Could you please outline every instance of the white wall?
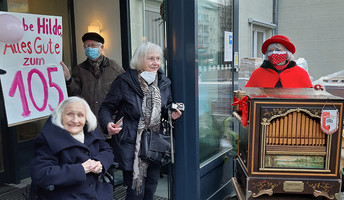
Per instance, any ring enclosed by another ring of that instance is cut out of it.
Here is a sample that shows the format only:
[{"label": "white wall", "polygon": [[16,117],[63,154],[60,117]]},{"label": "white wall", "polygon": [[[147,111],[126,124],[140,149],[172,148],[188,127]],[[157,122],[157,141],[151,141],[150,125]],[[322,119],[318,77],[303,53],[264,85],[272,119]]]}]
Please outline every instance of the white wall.
[{"label": "white wall", "polygon": [[[273,0],[240,0],[239,3],[239,59],[244,58],[250,57],[250,52],[251,34],[250,23],[249,25],[248,19],[252,17],[253,18],[257,20],[263,21],[268,23],[272,23],[273,19],[272,20],[273,14]],[[266,37],[269,39],[270,35]]]},{"label": "white wall", "polygon": [[83,44],[81,39],[82,35],[88,31],[88,26],[92,23],[99,23],[101,26],[101,30],[100,34],[104,37],[105,42],[104,47],[103,54],[108,57],[114,60],[119,64],[122,65],[121,42],[120,19],[120,15],[119,0],[103,0],[99,1],[91,0],[74,0],[75,23],[76,39],[77,55],[77,59],[78,63],[83,62],[86,58],[83,47],[82,46]]},{"label": "white wall", "polygon": [[303,56],[307,61],[310,75],[316,80],[322,76],[330,74],[344,69],[343,59],[344,45],[344,11],[344,0],[289,0],[287,1],[279,1],[279,16],[278,33],[287,35],[296,47],[296,51],[295,55],[296,59]]}]

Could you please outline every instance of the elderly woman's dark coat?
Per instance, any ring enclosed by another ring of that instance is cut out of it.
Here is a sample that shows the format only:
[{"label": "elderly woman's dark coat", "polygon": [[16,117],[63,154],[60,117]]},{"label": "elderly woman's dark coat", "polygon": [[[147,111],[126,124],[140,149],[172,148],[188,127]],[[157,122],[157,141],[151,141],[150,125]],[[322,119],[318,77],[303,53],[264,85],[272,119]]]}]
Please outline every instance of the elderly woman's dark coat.
[{"label": "elderly woman's dark coat", "polygon": [[[118,111],[115,122],[123,116],[124,116],[122,130],[117,134],[112,136],[111,143],[113,147],[116,161],[119,162],[121,168],[127,171],[132,171],[133,169],[134,154],[138,125],[141,114],[139,106],[142,104],[143,95],[138,78],[138,71],[133,69],[128,69],[126,73],[119,75],[117,79],[113,82],[111,87],[100,108],[99,115],[99,121],[104,133],[107,133],[107,124],[112,121],[112,115],[114,111]],[[172,102],[171,87],[170,89],[171,82],[163,73],[162,69],[158,69],[158,86],[160,90],[161,98],[161,117],[166,119],[167,117],[168,109]],[[137,96],[139,97],[139,104]]]},{"label": "elderly woman's dark coat", "polygon": [[[84,144],[73,138],[67,131],[51,123],[50,117],[44,126],[40,135],[38,135],[35,141],[34,152],[35,156],[32,162],[31,169],[31,173],[32,185],[37,186],[39,188],[39,193],[42,199],[55,200],[82,199],[113,200],[113,190],[111,184],[98,181],[99,174],[90,173],[86,174],[81,164],[89,159],[100,161],[103,166],[103,172],[109,168],[113,162],[113,155],[111,147],[105,141],[103,136],[97,129],[92,132],[87,132],[86,124],[84,128],[85,138]],[[55,188],[52,191],[46,190],[48,186]]]}]

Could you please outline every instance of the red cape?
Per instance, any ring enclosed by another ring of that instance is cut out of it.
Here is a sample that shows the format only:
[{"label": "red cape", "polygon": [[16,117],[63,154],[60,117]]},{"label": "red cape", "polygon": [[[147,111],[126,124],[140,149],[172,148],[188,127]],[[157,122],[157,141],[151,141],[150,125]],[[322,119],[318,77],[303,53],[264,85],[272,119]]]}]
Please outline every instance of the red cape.
[{"label": "red cape", "polygon": [[313,86],[309,77],[309,75],[307,71],[306,71],[302,68],[298,66],[296,66],[286,69],[279,74],[275,71],[273,69],[260,67],[253,72],[249,80],[245,86],[246,87],[257,87],[270,88],[274,88],[277,82],[280,80],[283,88],[312,88]]}]

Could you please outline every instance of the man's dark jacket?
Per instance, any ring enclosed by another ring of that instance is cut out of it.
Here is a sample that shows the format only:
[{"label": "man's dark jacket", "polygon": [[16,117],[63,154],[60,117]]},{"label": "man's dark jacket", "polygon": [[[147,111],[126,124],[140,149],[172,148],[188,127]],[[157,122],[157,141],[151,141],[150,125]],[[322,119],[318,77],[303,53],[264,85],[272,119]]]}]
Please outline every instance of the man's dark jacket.
[{"label": "man's dark jacket", "polygon": [[109,90],[112,82],[116,79],[118,75],[125,72],[123,68],[116,63],[115,61],[108,58],[104,56],[104,59],[100,66],[102,72],[99,77],[95,77],[90,68],[93,68],[90,64],[88,59],[83,62],[73,69],[72,73],[72,77],[66,84],[69,96],[80,96],[86,100],[90,107],[92,111],[98,119],[98,112],[101,104]]}]

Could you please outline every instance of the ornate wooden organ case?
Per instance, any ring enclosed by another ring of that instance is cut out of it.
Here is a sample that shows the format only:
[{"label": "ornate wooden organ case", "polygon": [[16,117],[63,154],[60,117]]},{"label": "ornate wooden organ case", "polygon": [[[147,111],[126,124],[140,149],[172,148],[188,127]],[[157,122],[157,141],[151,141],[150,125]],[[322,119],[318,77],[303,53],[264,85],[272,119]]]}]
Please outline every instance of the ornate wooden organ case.
[{"label": "ornate wooden organ case", "polygon": [[[316,197],[321,196],[330,199],[339,199],[341,185],[339,169],[340,160],[343,114],[343,107],[344,99],[329,94],[323,91],[316,91],[313,89],[279,89],[245,88],[247,97],[248,113],[248,122],[247,127],[243,127],[241,122],[239,130],[239,143],[238,156],[236,166],[236,180],[243,189],[245,195],[245,199],[255,199],[265,194],[272,195],[283,193],[302,194],[312,194]],[[325,134],[320,127],[321,113],[323,109],[338,110],[339,116],[338,130],[332,134]]]}]

